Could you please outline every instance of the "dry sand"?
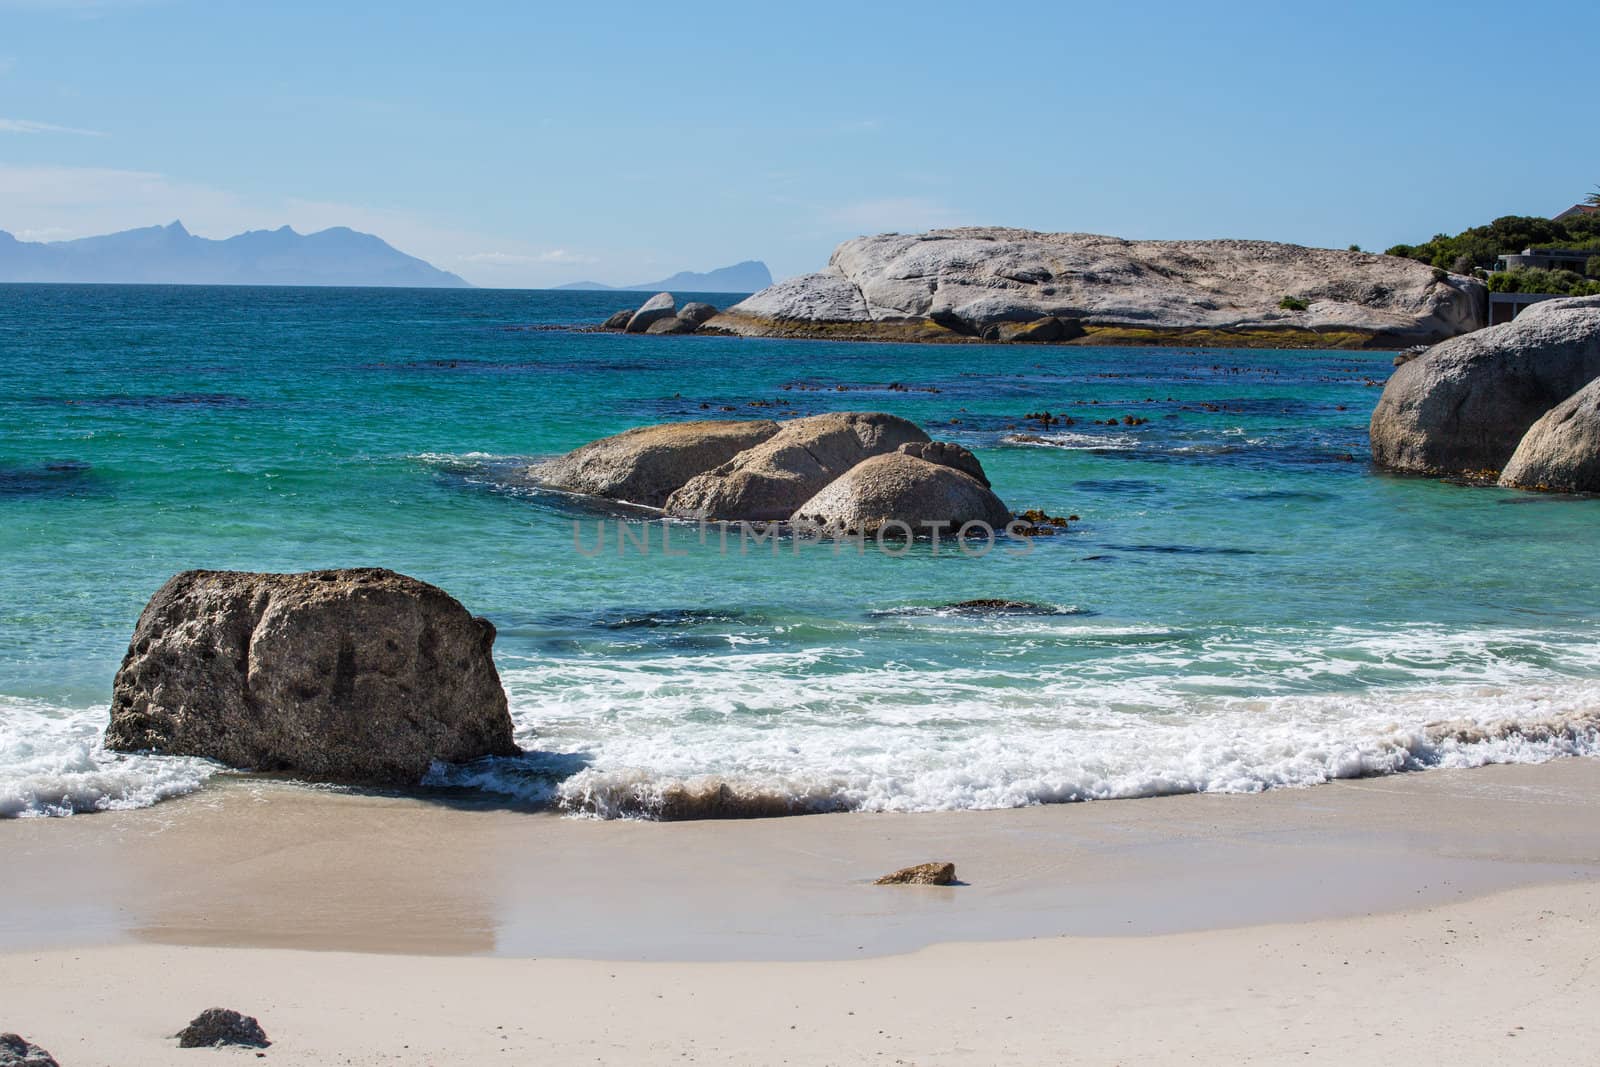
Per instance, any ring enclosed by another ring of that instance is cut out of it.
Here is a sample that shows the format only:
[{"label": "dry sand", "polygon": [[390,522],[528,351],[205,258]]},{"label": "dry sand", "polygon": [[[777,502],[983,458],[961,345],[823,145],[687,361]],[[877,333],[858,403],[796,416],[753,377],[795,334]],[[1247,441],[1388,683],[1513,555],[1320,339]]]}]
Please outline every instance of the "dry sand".
[{"label": "dry sand", "polygon": [[[169,1034],[213,1003],[256,1014],[275,1041],[264,1061],[292,1064],[631,1063],[1044,1063],[1452,1061],[1587,1062],[1597,1046],[1600,936],[1600,760],[1566,762],[1403,776],[1247,797],[1207,796],[928,816],[832,816],[746,823],[606,824],[408,799],[338,795],[249,780],[147,811],[0,825],[0,1029],[19,1030],[72,1066],[256,1061],[250,1052],[177,1052]],[[873,888],[867,881],[896,865],[951,858],[966,886]]]}]

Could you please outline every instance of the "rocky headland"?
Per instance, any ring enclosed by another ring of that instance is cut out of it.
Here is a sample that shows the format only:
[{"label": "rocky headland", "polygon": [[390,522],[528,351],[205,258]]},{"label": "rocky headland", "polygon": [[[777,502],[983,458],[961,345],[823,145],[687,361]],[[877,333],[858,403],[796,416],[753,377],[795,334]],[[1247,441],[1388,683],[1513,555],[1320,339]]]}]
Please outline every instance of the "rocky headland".
[{"label": "rocky headland", "polygon": [[1535,303],[1512,321],[1442,343],[1398,366],[1385,388],[1369,425],[1374,463],[1391,470],[1522,488],[1600,493],[1600,297],[1581,297]]},{"label": "rocky headland", "polygon": [[825,270],[779,283],[731,307],[705,323],[705,330],[743,335],[903,341],[999,341],[1107,344],[1153,343],[1278,347],[1394,347],[1437,342],[1484,326],[1487,291],[1481,282],[1397,257],[1256,241],[1136,241],[1086,234],[1053,234],[1002,228],[963,228],[908,235],[892,234],[856,238],[838,246]]}]

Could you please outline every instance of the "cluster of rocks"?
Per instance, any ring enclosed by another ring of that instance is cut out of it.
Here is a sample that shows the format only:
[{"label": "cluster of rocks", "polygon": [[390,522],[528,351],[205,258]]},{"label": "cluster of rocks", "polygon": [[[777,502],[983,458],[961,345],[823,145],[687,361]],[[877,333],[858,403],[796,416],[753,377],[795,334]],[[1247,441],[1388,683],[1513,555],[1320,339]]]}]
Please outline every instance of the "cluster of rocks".
[{"label": "cluster of rocks", "polygon": [[916,534],[935,524],[952,533],[973,522],[1004,530],[1012,515],[992,490],[978,458],[959,444],[934,441],[914,423],[886,413],[844,412],[780,421],[702,421],[641,427],[594,442],[530,469],[532,479],[554,487],[655,509],[671,517],[712,521],[797,522],[831,535],[889,536],[908,527]]},{"label": "cluster of rocks", "polygon": [[1497,483],[1506,487],[1568,492],[1600,492],[1600,296],[1545,301],[1527,308],[1513,321],[1444,342],[1399,366],[1386,386],[1370,422],[1372,452],[1375,463],[1392,470]]},{"label": "cluster of rocks", "polygon": [[682,334],[693,333],[718,314],[718,308],[703,302],[688,302],[680,308],[676,306],[676,299],[669,291],[654,295],[637,309],[621,309],[600,324],[602,329],[633,333],[664,334]]},{"label": "cluster of rocks", "polygon": [[916,341],[1087,342],[1340,347],[1393,347],[1439,341],[1483,327],[1487,317],[1487,290],[1482,282],[1398,257],[1257,241],[1131,241],[1105,236],[977,227],[854,238],[838,246],[825,270],[780,282],[734,305],[708,323],[708,329],[750,336],[795,336]]},{"label": "cluster of rocks", "polygon": [[506,699],[493,660],[494,626],[436,587],[389,570],[367,568],[290,574],[188,571],[171,578],[142,611],[114,685],[106,748],[210,758],[234,767],[291,773],[312,780],[386,786],[415,786],[436,760],[452,762],[518,754]]}]

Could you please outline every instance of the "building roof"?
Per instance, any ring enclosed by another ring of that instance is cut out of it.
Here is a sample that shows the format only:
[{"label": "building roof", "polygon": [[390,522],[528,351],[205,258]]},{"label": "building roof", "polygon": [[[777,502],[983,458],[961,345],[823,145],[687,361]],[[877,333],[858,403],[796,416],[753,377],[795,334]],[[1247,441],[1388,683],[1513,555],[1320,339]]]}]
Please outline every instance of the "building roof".
[{"label": "building roof", "polygon": [[1588,204],[1579,204],[1573,206],[1553,217],[1553,221],[1562,221],[1584,215],[1600,213],[1600,206]]}]

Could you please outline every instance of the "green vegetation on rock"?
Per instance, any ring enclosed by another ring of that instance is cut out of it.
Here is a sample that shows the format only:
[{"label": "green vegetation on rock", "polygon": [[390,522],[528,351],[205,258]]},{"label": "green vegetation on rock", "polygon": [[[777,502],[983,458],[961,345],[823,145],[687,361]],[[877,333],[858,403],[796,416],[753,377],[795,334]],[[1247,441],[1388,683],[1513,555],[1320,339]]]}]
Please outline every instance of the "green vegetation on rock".
[{"label": "green vegetation on rock", "polygon": [[1541,217],[1506,216],[1496,219],[1488,225],[1471,228],[1453,236],[1441,234],[1424,243],[1416,245],[1397,245],[1387,250],[1388,255],[1413,259],[1454,273],[1468,273],[1475,268],[1492,269],[1499,256],[1532,248],[1593,249],[1600,253],[1600,215],[1585,215],[1559,222]]},{"label": "green vegetation on rock", "polygon": [[[1513,293],[1539,293],[1575,296],[1600,295],[1600,280],[1589,280],[1573,271],[1556,271],[1533,268],[1493,273],[1488,280],[1490,291]],[[1589,261],[1592,269],[1600,257],[1594,257]]]}]

